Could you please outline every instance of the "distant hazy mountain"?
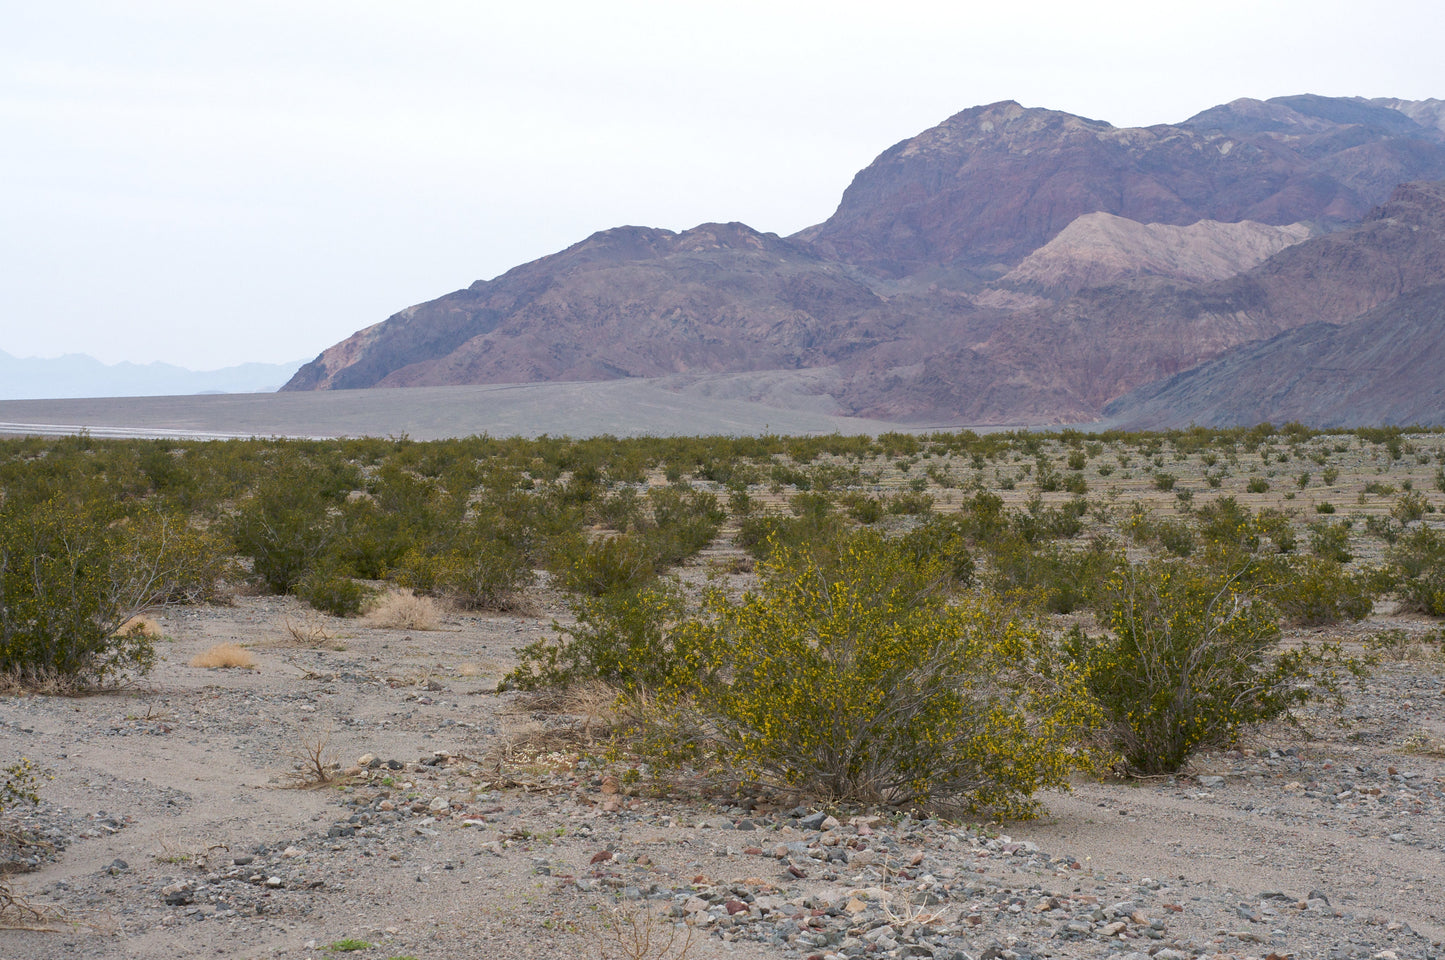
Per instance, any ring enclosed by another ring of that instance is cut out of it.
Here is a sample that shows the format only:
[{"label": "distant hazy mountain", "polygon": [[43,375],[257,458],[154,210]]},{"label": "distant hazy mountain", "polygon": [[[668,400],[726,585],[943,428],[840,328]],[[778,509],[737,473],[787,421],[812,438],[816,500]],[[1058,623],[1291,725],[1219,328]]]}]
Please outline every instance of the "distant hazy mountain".
[{"label": "distant hazy mountain", "polygon": [[128,362],[106,364],[87,355],[70,354],[57,358],[18,358],[0,350],[0,399],[35,399],[182,395],[206,393],[251,393],[275,391],[293,375],[304,361],[279,364],[249,363],[208,371],[195,371],[164,363],[137,364]]}]

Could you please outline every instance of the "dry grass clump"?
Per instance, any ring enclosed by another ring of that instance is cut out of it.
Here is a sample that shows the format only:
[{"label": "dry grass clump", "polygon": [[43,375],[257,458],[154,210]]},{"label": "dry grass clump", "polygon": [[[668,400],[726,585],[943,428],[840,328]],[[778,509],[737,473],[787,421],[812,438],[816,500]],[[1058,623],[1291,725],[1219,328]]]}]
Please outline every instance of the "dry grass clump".
[{"label": "dry grass clump", "polygon": [[442,612],[439,604],[431,598],[416,595],[410,590],[392,590],[375,600],[363,619],[369,626],[382,628],[423,631],[437,630]]},{"label": "dry grass clump", "polygon": [[248,669],[254,668],[255,662],[250,652],[237,644],[228,642],[217,644],[198,654],[190,662],[191,667],[215,669],[237,668]]},{"label": "dry grass clump", "polygon": [[142,637],[153,641],[162,639],[162,634],[159,624],[153,618],[143,615],[134,615],[122,623],[115,632],[114,637]]},{"label": "dry grass clump", "polygon": [[98,687],[71,676],[52,671],[32,672],[13,669],[6,671],[0,671],[0,696],[40,695],[45,696],[79,696],[94,692]]}]

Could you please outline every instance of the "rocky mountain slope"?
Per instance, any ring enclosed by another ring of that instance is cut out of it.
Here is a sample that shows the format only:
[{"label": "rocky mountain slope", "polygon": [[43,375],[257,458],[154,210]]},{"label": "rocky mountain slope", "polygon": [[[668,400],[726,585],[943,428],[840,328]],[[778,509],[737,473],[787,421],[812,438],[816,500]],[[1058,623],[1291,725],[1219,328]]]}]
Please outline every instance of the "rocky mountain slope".
[{"label": "rocky mountain slope", "polygon": [[1089,421],[1127,393],[1307,323],[1342,323],[1445,278],[1445,173],[1445,103],[1373,100],[1300,97],[1226,103],[1179,124],[1130,129],[1010,102],[972,108],[888,150],[856,177],[832,218],[787,239],[738,224],[706,224],[681,233],[635,226],[603,231],[566,250],[395,315],[332,347],[297,373],[285,390],[669,377],[673,388],[745,399],[787,396],[818,410],[910,422],[1005,424]]},{"label": "rocky mountain slope", "polygon": [[1348,324],[1313,323],[1236,350],[1216,360],[1127,394],[1105,407],[1105,415],[1121,426],[1157,429],[1197,425],[1216,426],[1268,420],[1277,424],[1302,419],[1326,427],[1365,424],[1401,424],[1445,423],[1445,284],[1438,284],[1395,299]]}]

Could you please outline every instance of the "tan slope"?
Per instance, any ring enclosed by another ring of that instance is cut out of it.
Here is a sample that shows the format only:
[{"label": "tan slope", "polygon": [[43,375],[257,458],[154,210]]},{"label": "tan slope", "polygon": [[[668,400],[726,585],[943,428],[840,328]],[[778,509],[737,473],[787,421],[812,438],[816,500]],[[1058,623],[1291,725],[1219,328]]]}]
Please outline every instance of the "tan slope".
[{"label": "tan slope", "polygon": [[1053,239],[1034,252],[999,281],[1001,286],[1053,295],[1067,294],[1089,286],[1096,286],[1138,276],[1157,276],[1188,282],[1219,280],[1248,270],[1287,247],[1309,238],[1314,231],[1303,223],[1275,226],[1252,221],[1228,222],[1204,220],[1185,226],[1154,223],[1146,224],[1104,212],[1095,212],[1078,217]]}]

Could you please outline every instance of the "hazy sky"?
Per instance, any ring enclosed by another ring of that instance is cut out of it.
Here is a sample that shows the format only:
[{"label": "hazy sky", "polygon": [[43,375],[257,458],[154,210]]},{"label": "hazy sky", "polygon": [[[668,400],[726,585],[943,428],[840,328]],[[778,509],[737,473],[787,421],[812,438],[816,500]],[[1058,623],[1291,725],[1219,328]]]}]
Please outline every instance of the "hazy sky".
[{"label": "hazy sky", "polygon": [[767,2],[592,0],[585,2],[369,2],[137,0],[74,3],[5,3],[0,54],[0,350],[26,357],[85,351],[109,362],[162,360],[198,368],[304,358],[403,307],[467,285],[621,223],[683,229],[708,220],[738,220],[785,235],[829,216],[853,174],[886,148],[969,106],[1008,98],[1130,126],[1176,121],[1233,98],[1296,94],[1445,97],[1440,0],[1167,3]]}]

